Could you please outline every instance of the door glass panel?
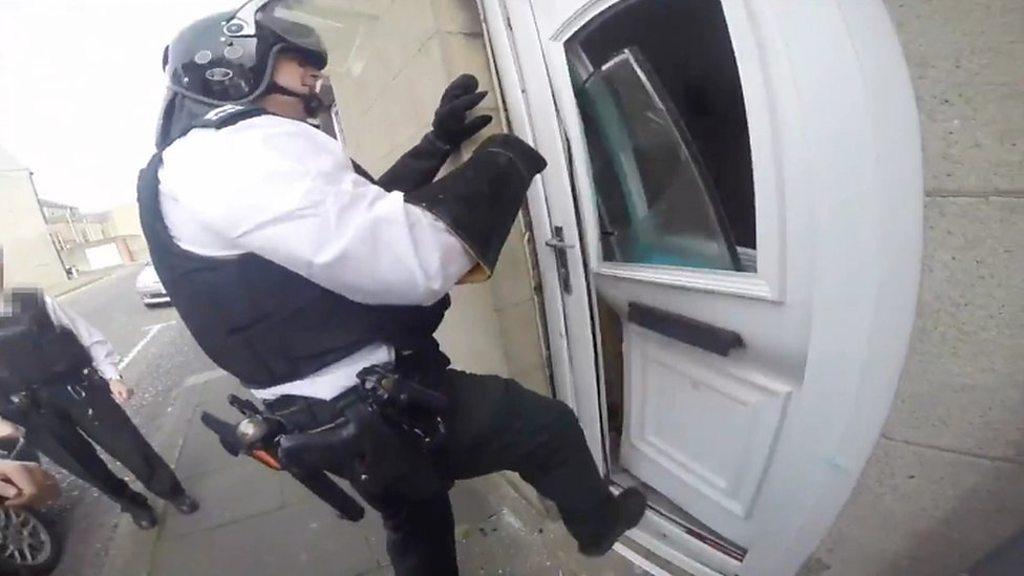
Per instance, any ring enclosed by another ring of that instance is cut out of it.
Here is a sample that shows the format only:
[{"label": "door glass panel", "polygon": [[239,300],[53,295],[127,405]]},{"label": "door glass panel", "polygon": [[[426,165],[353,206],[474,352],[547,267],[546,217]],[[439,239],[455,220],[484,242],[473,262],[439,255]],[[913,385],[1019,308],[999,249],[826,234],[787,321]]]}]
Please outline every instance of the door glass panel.
[{"label": "door glass panel", "polygon": [[756,271],[756,238],[749,140],[739,78],[720,6],[712,2],[691,3],[637,0],[620,3],[577,32],[567,45],[567,54],[585,133],[601,238],[601,254],[604,261],[664,266]]}]

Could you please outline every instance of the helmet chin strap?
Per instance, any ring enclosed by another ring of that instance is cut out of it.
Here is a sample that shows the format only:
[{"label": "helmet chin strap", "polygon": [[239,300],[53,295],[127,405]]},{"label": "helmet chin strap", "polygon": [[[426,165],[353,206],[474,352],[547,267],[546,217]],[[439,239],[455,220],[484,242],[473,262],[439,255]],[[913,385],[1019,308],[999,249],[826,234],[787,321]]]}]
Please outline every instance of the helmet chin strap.
[{"label": "helmet chin strap", "polygon": [[319,95],[314,92],[310,92],[304,94],[283,86],[272,80],[267,87],[265,94],[278,94],[295,98],[301,100],[303,104],[304,110],[308,117],[313,118],[319,115],[325,109],[325,103]]}]

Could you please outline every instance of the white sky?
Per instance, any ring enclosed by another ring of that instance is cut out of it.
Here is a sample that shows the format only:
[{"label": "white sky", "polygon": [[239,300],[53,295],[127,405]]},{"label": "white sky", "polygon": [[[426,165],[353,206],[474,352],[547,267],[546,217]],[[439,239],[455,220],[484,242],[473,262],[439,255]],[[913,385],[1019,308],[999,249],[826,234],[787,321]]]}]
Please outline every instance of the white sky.
[{"label": "white sky", "polygon": [[137,173],[153,152],[156,123],[166,86],[160,63],[163,47],[189,22],[208,14],[240,6],[242,0],[0,0],[0,145],[33,172],[39,196],[95,211],[134,201]]}]

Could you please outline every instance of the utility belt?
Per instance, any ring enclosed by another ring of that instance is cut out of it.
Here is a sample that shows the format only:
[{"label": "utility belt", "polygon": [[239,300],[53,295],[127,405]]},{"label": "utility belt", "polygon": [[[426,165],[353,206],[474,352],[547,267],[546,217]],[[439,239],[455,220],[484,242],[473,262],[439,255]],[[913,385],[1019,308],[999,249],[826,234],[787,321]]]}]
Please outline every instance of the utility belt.
[{"label": "utility belt", "polygon": [[70,394],[80,400],[85,398],[87,386],[95,385],[97,381],[102,381],[102,376],[91,366],[80,370],[71,371],[54,376],[42,382],[29,385],[22,390],[3,395],[1,404],[5,411],[22,411],[39,410],[41,406],[40,396],[62,387],[66,388]]},{"label": "utility belt", "polygon": [[[426,496],[451,487],[451,481],[442,469],[440,455],[447,440],[447,397],[426,386],[414,375],[400,369],[396,362],[367,367],[358,374],[358,384],[329,401],[287,395],[266,403],[266,411],[260,410],[255,404],[232,395],[228,402],[246,417],[242,422],[232,425],[207,413],[202,414],[202,422],[219,436],[225,449],[234,455],[246,454],[275,470],[286,470],[302,481],[308,470],[326,471],[347,480],[361,493],[396,492],[413,498]],[[327,497],[317,488],[303,483],[348,519],[357,520],[362,517],[362,507],[336,486],[330,488],[333,496]]]},{"label": "utility belt", "polygon": [[356,375],[359,383],[329,401],[292,396],[287,396],[265,403],[268,412],[281,421],[290,433],[306,433],[324,430],[334,426],[359,406],[364,406],[385,421],[388,426],[424,451],[441,450],[447,437],[447,425],[445,419],[448,401],[444,395],[425,384],[417,377],[400,371],[395,363],[384,363],[365,368]]}]

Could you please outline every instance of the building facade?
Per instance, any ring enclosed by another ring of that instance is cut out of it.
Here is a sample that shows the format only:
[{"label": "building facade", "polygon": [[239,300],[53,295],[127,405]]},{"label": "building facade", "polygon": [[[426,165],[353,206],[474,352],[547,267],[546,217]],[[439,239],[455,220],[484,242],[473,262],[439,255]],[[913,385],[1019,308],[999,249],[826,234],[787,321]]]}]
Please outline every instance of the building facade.
[{"label": "building facade", "polygon": [[0,246],[4,252],[5,283],[11,285],[27,285],[47,287],[55,286],[66,280],[65,272],[47,229],[32,180],[31,171],[0,148]]},{"label": "building facade", "polygon": [[54,244],[59,250],[64,251],[76,245],[98,242],[110,238],[114,235],[111,230],[108,221],[103,215],[89,214],[83,214],[79,208],[44,199],[40,199],[39,203],[43,213]]},{"label": "building facade", "polygon": [[137,206],[130,204],[100,213],[84,213],[77,207],[41,199],[40,204],[52,242],[57,248],[64,263],[73,274],[136,262],[148,260],[148,248],[142,235]]}]

